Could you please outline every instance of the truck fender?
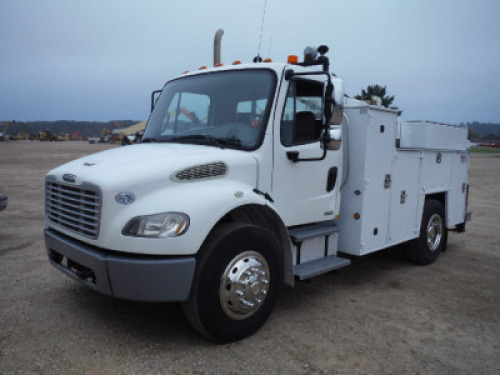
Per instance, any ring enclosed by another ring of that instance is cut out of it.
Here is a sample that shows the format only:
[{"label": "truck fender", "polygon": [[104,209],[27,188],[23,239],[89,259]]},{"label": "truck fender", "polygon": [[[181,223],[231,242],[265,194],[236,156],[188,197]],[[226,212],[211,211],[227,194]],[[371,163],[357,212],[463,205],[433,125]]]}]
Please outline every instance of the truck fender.
[{"label": "truck fender", "polygon": [[236,222],[252,224],[262,227],[270,232],[277,245],[281,252],[280,256],[283,262],[283,269],[284,283],[290,286],[294,286],[293,263],[290,239],[288,232],[284,223],[279,215],[270,203],[266,201],[265,205],[261,204],[247,204],[239,206],[231,210],[216,223],[213,228],[215,228],[221,224],[229,222]]}]

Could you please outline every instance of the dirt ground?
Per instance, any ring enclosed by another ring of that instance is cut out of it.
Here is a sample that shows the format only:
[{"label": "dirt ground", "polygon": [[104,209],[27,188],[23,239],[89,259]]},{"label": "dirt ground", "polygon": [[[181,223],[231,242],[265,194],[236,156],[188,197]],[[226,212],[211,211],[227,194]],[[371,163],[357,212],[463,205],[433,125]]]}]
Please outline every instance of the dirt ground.
[{"label": "dirt ground", "polygon": [[277,307],[264,327],[250,338],[228,345],[216,345],[200,336],[188,325],[178,305],[137,303],[117,300],[98,294],[75,282],[51,266],[47,259],[43,238],[44,175],[52,168],[74,158],[112,147],[81,142],[44,143],[36,141],[0,142],[0,194],[9,196],[8,208],[0,213],[0,374],[373,374],[500,374],[500,181],[500,156],[472,155],[470,207],[474,215],[465,234],[450,233],[448,249],[433,266],[416,266],[383,252],[355,259],[350,267],[282,290]]}]

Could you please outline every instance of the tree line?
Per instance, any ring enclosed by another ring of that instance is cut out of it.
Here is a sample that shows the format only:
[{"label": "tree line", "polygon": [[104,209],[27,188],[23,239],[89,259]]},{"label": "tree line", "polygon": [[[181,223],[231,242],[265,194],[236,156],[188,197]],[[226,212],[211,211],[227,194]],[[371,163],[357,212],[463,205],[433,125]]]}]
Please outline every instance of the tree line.
[{"label": "tree line", "polygon": [[26,122],[16,121],[0,121],[0,131],[2,131],[3,127],[2,125],[9,123],[7,134],[14,134],[26,133],[35,135],[41,132],[49,131],[55,134],[60,134],[65,133],[72,134],[78,130],[83,137],[98,137],[100,134],[103,128],[114,130],[115,129],[126,128],[141,121],[129,120],[120,120],[103,122],[91,121],[58,120],[58,121],[31,121]]},{"label": "tree line", "polygon": [[463,123],[461,124],[467,126],[469,135],[469,139],[474,140],[500,140],[500,123],[483,123],[477,122],[473,122]]}]

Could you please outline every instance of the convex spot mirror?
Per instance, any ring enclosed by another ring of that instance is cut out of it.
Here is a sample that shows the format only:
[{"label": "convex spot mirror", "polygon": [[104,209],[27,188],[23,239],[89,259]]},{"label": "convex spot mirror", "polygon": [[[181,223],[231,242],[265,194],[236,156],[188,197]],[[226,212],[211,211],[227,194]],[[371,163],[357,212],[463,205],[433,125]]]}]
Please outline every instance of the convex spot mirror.
[{"label": "convex spot mirror", "polygon": [[327,148],[330,150],[339,150],[341,145],[341,139],[342,131],[340,126],[336,125],[329,127],[329,140],[327,144]]}]

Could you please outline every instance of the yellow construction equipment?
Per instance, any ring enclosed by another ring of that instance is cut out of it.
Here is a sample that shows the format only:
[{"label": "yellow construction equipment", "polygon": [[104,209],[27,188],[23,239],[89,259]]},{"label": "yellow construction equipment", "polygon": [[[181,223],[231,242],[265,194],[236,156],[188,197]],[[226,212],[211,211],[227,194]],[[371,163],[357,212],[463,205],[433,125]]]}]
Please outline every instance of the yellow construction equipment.
[{"label": "yellow construction equipment", "polygon": [[38,139],[41,141],[59,141],[63,138],[54,134],[49,130],[44,130],[46,131],[39,132]]}]

